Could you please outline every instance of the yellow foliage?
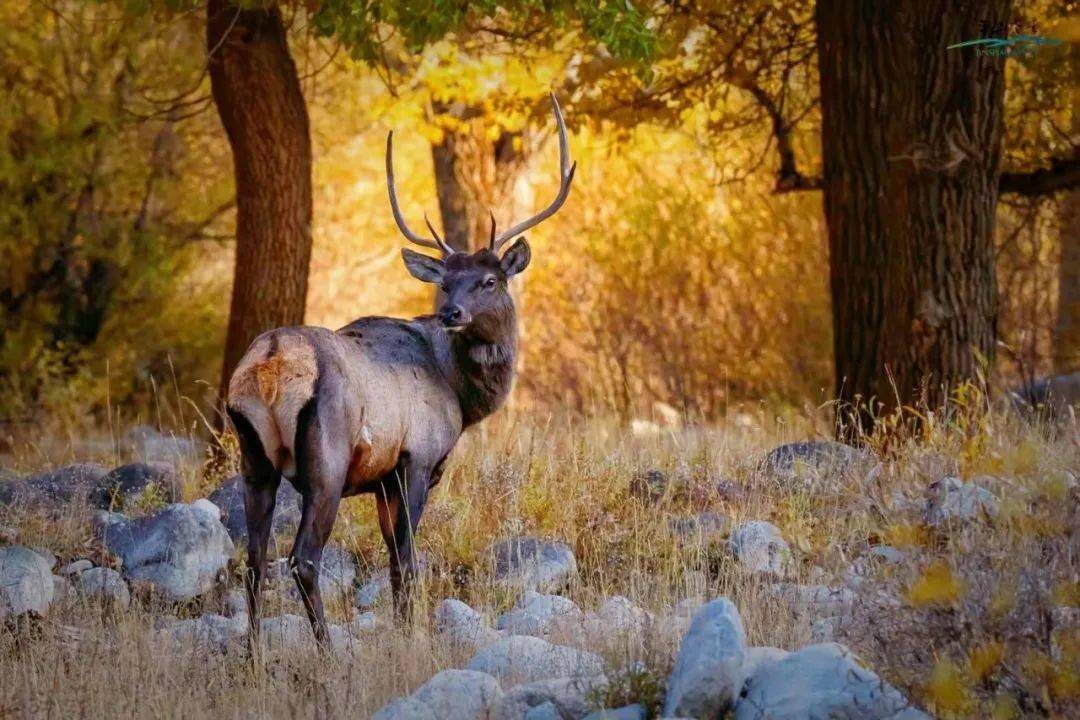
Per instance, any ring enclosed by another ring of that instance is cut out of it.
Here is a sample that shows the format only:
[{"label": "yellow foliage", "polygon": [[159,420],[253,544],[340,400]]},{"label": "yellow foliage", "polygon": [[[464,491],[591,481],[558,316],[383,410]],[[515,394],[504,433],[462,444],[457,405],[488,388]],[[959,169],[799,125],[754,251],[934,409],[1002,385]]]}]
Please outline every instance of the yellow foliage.
[{"label": "yellow foliage", "polygon": [[955,603],[962,597],[964,589],[963,583],[955,577],[948,564],[943,561],[939,561],[930,565],[916,580],[908,589],[906,596],[909,603],[915,606],[936,605],[946,605]]},{"label": "yellow foliage", "polygon": [[928,538],[926,529],[923,525],[899,523],[888,526],[884,532],[885,543],[898,548],[906,548],[917,547],[925,545]]},{"label": "yellow foliage", "polygon": [[939,713],[945,712],[962,714],[968,711],[972,703],[972,699],[968,679],[960,668],[948,658],[942,658],[935,664],[927,689],[927,696]]},{"label": "yellow foliage", "polygon": [[995,700],[992,713],[993,720],[1013,720],[1020,717],[1020,710],[1014,697],[1008,694],[1004,694],[997,697]]},{"label": "yellow foliage", "polygon": [[989,676],[1002,661],[1004,657],[1005,649],[1003,644],[997,641],[990,641],[972,650],[969,657],[969,668],[971,676],[975,681],[980,681]]}]

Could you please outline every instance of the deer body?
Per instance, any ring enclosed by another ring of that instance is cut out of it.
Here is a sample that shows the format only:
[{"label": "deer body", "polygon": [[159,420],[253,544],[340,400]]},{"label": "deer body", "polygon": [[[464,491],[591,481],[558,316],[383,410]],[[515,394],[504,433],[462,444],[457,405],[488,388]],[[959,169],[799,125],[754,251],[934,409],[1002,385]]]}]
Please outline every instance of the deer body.
[{"label": "deer body", "polygon": [[[567,197],[574,169],[569,163],[565,127],[557,102],[552,98],[559,132],[561,181],[559,194],[548,208],[496,237],[493,217],[489,247],[469,255],[449,249],[430,225],[433,239],[421,238],[408,229],[397,205],[392,168],[392,136],[388,138],[386,165],[391,208],[400,231],[412,242],[442,251],[439,259],[403,249],[405,267],[416,279],[440,285],[445,298],[438,314],[407,320],[382,317],[361,318],[336,331],[314,327],[279,328],[258,336],[238,365],[228,387],[227,411],[240,441],[248,534],[248,574],[246,580],[252,641],[257,638],[260,620],[260,592],[277,490],[284,476],[302,495],[302,514],[289,560],[317,640],[324,646],[328,636],[318,582],[321,558],[342,498],[363,493],[375,494],[380,530],[390,554],[390,576],[398,613],[407,615],[416,561],[413,540],[430,488],[439,482],[446,460],[464,429],[488,416],[503,403],[512,385],[516,347],[516,317],[507,282],[527,267],[532,253],[521,233],[554,213]],[[500,257],[503,245],[516,240]]]}]

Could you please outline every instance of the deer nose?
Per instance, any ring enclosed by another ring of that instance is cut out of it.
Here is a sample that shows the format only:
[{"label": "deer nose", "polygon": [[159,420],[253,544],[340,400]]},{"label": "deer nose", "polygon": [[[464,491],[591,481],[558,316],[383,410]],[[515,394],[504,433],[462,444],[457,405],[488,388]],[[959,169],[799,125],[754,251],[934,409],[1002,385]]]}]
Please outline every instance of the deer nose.
[{"label": "deer nose", "polygon": [[458,305],[448,305],[443,307],[439,314],[440,320],[445,327],[460,327],[466,325],[470,319],[468,315],[462,307]]}]

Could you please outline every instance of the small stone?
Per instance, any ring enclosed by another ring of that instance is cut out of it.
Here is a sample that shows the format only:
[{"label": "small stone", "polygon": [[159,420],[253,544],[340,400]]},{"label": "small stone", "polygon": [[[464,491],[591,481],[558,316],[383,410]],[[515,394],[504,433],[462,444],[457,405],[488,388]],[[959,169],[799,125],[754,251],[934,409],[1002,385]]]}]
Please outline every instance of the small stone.
[{"label": "small stone", "polygon": [[738,690],[736,686],[745,660],[745,634],[739,613],[733,604],[724,597],[705,604],[696,614],[683,641],[670,677],[663,712],[665,716],[719,717],[734,703]]},{"label": "small stone", "polygon": [[762,470],[772,477],[782,480],[791,480],[804,478],[810,475],[820,477],[844,475],[854,466],[867,459],[868,454],[850,446],[830,441],[808,441],[785,444],[775,448],[768,453],[761,463]]},{"label": "small stone", "polygon": [[483,616],[464,602],[454,599],[444,599],[435,611],[434,619],[436,631],[445,638],[450,645],[469,650],[474,652],[496,641],[500,636],[486,621]]},{"label": "small stone", "polygon": [[534,538],[514,538],[495,543],[490,550],[495,580],[518,589],[546,593],[556,592],[565,588],[577,573],[577,564],[575,556],[569,547],[561,542],[545,541]]},{"label": "small stone", "polygon": [[54,597],[54,584],[52,572],[47,560],[37,553],[23,546],[7,546],[0,548],[0,619],[10,616],[20,616],[28,614],[42,615],[46,612]]},{"label": "small stone", "polygon": [[593,677],[561,678],[540,681],[519,685],[507,691],[492,708],[490,720],[518,720],[522,718],[581,718],[589,712],[591,698],[599,695],[607,684],[606,678],[600,675]]},{"label": "small stone", "polygon": [[485,672],[497,678],[504,687],[542,680],[567,677],[588,677],[602,674],[603,663],[600,657],[592,653],[570,647],[552,644],[542,639],[530,636],[511,636],[501,639],[480,651],[468,662],[467,669]]},{"label": "small stone", "polygon": [[500,616],[495,623],[496,629],[512,635],[548,636],[559,623],[569,623],[580,622],[582,613],[578,606],[569,599],[556,595],[543,595],[533,592],[526,592],[519,601],[514,609]]},{"label": "small stone", "polygon": [[791,560],[790,548],[775,525],[768,522],[755,520],[743,523],[731,534],[729,546],[736,560],[745,568],[754,572],[767,572],[779,575],[784,575]]},{"label": "small stone", "polygon": [[92,598],[99,598],[108,603],[120,608],[127,608],[130,603],[130,594],[127,586],[120,574],[110,568],[96,567],[84,571],[76,576],[74,582],[79,592],[83,597]]},{"label": "small stone", "polygon": [[690,516],[676,517],[669,519],[668,524],[671,534],[684,541],[693,541],[705,543],[721,540],[731,528],[731,520],[727,516],[712,512],[703,512]]},{"label": "small stone", "polygon": [[923,513],[924,521],[930,526],[940,526],[952,523],[968,523],[984,518],[996,517],[998,510],[998,503],[993,494],[975,483],[965,483],[950,475],[934,483],[929,488],[929,495]]},{"label": "small stone", "polygon": [[432,713],[437,720],[487,720],[492,705],[504,694],[497,680],[487,673],[468,670],[448,669],[440,672],[418,688],[411,697],[424,704]]},{"label": "small stone", "polygon": [[78,575],[78,574],[94,567],[93,563],[89,560],[85,559],[80,559],[69,563],[62,567],[59,572],[60,575],[65,576]]},{"label": "small stone", "polygon": [[410,697],[406,697],[393,700],[378,711],[372,716],[371,720],[438,720],[434,713],[423,703]]},{"label": "small stone", "polygon": [[633,704],[614,709],[603,709],[589,714],[582,719],[584,720],[646,720],[647,714],[645,707],[639,704]]},{"label": "small stone", "polygon": [[94,504],[98,507],[108,510],[115,502],[123,507],[148,491],[157,492],[165,502],[179,502],[182,498],[181,480],[174,466],[168,462],[154,461],[133,463],[120,466],[109,472],[104,479]]}]

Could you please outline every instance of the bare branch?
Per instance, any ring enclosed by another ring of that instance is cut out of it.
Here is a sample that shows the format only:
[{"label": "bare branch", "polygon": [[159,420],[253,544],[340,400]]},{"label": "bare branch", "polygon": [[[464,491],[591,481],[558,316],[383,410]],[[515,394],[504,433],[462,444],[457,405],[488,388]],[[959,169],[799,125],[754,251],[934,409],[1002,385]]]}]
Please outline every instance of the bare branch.
[{"label": "bare branch", "polygon": [[1051,194],[1058,191],[1080,188],[1080,148],[1076,148],[1071,158],[1053,158],[1049,168],[1042,168],[1026,173],[1002,173],[999,183],[999,190],[1001,194],[1011,193],[1031,197]]}]

